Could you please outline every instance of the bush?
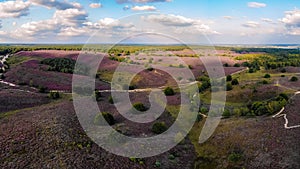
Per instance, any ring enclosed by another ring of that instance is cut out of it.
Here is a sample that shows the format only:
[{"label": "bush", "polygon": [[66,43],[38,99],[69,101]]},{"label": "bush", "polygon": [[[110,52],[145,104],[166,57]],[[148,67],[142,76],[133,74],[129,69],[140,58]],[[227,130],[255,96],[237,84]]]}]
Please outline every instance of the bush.
[{"label": "bush", "polygon": [[235,67],[239,67],[242,66],[238,63],[235,63],[234,66]]},{"label": "bush", "polygon": [[155,69],[151,67],[150,67],[146,69],[149,71],[153,71]]},{"label": "bush", "polygon": [[228,81],[232,81],[232,76],[230,75],[229,74],[226,78],[227,83]]},{"label": "bush", "polygon": [[297,80],[299,79],[295,76],[294,76],[289,80],[293,82],[299,81]]},{"label": "bush", "polygon": [[114,100],[113,100],[112,96],[109,96],[108,101],[110,104],[114,104]]},{"label": "bush", "polygon": [[262,83],[263,84],[268,84],[268,81],[267,80],[263,80]]},{"label": "bush", "polygon": [[153,124],[152,128],[152,132],[156,134],[160,134],[166,131],[167,129],[167,128],[164,122],[157,122]]},{"label": "bush", "polygon": [[47,89],[47,87],[41,86],[39,86],[38,89],[40,93],[46,93]]},{"label": "bush", "polygon": [[231,115],[230,111],[226,109],[225,109],[222,115],[224,118],[229,118]]},{"label": "bush", "polygon": [[239,83],[237,79],[233,79],[231,83],[233,85],[238,85]]},{"label": "bush", "polygon": [[265,73],[264,78],[271,78],[271,75],[270,74],[266,74]]},{"label": "bush", "polygon": [[57,99],[61,97],[60,96],[59,92],[50,92],[49,94],[49,98],[53,99]]},{"label": "bush", "polygon": [[143,112],[147,110],[147,108],[143,105],[145,104],[139,102],[134,104],[133,103],[133,108],[134,108],[139,111]]},{"label": "bush", "polygon": [[164,89],[164,92],[166,96],[171,96],[175,94],[174,90],[170,87],[168,87]]},{"label": "bush", "polygon": [[[94,124],[97,125],[103,125],[107,124],[102,120],[104,120],[110,125],[116,124],[115,123],[115,121],[113,115],[110,115],[112,114],[106,112],[102,112],[102,113],[97,114],[94,119]],[[101,117],[102,115],[103,117],[103,118]]]},{"label": "bush", "polygon": [[95,90],[94,94],[96,99],[96,101],[100,101],[101,95],[100,91],[99,90]]},{"label": "bush", "polygon": [[229,91],[233,90],[232,84],[231,83],[227,83],[226,88],[227,91]]},{"label": "bush", "polygon": [[242,157],[242,155],[238,153],[232,153],[228,156],[228,160],[231,162],[238,162]]},{"label": "bush", "polygon": [[225,67],[229,67],[229,65],[230,64],[226,63],[222,65]]}]

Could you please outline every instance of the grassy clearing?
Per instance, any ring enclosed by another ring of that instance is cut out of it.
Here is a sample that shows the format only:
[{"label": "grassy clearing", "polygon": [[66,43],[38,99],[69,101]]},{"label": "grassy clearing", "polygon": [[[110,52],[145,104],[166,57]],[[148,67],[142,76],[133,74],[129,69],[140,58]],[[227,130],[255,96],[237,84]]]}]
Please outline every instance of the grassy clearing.
[{"label": "grassy clearing", "polygon": [[29,60],[33,59],[32,58],[23,56],[14,56],[16,55],[12,56],[7,59],[7,63],[12,66],[15,65],[17,65]]}]

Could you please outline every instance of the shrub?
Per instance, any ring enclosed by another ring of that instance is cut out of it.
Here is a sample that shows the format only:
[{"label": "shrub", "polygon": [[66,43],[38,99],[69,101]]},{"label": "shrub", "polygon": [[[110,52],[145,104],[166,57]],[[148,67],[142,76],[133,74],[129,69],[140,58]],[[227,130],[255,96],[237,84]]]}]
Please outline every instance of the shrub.
[{"label": "shrub", "polygon": [[[110,125],[116,124],[115,123],[115,121],[113,115],[110,115],[112,114],[106,112],[102,112],[102,113],[97,114],[94,119],[94,124],[97,125],[105,125],[105,122],[102,120],[104,120]],[[103,118],[101,117],[102,115],[103,117]]]},{"label": "shrub", "polygon": [[53,99],[57,99],[61,97],[60,96],[59,92],[55,91],[57,92],[50,92],[49,94],[49,98]]},{"label": "shrub", "polygon": [[262,83],[263,84],[268,84],[268,81],[267,80],[263,80]]},{"label": "shrub", "polygon": [[237,79],[233,79],[231,83],[233,85],[238,85],[239,83]]},{"label": "shrub", "polygon": [[149,71],[153,71],[155,69],[151,67],[150,67],[146,69]]},{"label": "shrub", "polygon": [[232,76],[230,75],[229,74],[226,78],[227,83],[228,81],[232,81]]},{"label": "shrub", "polygon": [[226,88],[227,91],[231,91],[233,88],[231,83],[227,83]]},{"label": "shrub", "polygon": [[96,99],[96,101],[100,101],[101,95],[100,91],[99,90],[95,90],[94,94]]},{"label": "shrub", "polygon": [[238,162],[242,157],[242,155],[238,153],[232,153],[228,156],[228,160],[231,162]]},{"label": "shrub", "polygon": [[113,100],[112,96],[109,96],[108,101],[110,104],[114,104],[114,100]]},{"label": "shrub", "polygon": [[138,102],[134,104],[133,103],[133,108],[134,108],[139,111],[143,112],[147,110],[147,109],[144,105],[143,103]]},{"label": "shrub", "polygon": [[294,82],[299,80],[298,79],[296,76],[292,76],[294,77],[291,77],[290,81]]},{"label": "shrub", "polygon": [[152,128],[152,132],[156,134],[160,134],[166,131],[167,129],[167,128],[164,122],[157,122],[153,124]]},{"label": "shrub", "polygon": [[229,67],[229,65],[230,64],[226,63],[222,65],[225,67]]},{"label": "shrub", "polygon": [[286,100],[287,102],[289,98],[287,94],[285,93],[280,93],[279,96],[280,97]]},{"label": "shrub", "polygon": [[266,74],[265,73],[264,78],[271,78],[271,75],[270,74]]},{"label": "shrub", "polygon": [[235,67],[239,67],[242,66],[238,63],[235,63],[234,66]]},{"label": "shrub", "polygon": [[202,114],[207,114],[209,112],[208,108],[204,107],[202,107],[201,106],[200,111]]},{"label": "shrub", "polygon": [[225,109],[222,115],[224,118],[229,118],[231,115],[230,111],[227,109]]},{"label": "shrub", "polygon": [[47,89],[47,87],[41,86],[39,86],[38,89],[40,93],[46,93]]},{"label": "shrub", "polygon": [[175,94],[174,90],[170,87],[166,87],[164,90],[165,95],[167,96],[171,96]]}]

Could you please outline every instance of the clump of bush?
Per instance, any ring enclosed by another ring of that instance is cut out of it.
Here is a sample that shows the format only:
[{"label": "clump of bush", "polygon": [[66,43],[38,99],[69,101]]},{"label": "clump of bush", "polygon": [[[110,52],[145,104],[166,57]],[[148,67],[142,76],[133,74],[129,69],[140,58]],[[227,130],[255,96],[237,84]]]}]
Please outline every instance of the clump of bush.
[{"label": "clump of bush", "polygon": [[273,114],[279,111],[286,105],[288,100],[288,96],[284,93],[279,95],[274,99],[269,101],[260,101],[254,102],[251,106],[251,113],[252,113],[257,116],[260,116],[266,114]]},{"label": "clump of bush", "polygon": [[165,95],[167,96],[171,96],[175,94],[174,90],[170,87],[166,87],[164,90]]},{"label": "clump of bush", "polygon": [[[104,125],[106,124],[105,121],[110,125],[116,124],[115,123],[115,121],[113,115],[109,114],[111,113],[105,112],[101,112],[103,113],[99,113],[95,116],[94,120],[94,124],[97,125]],[[101,117],[102,116],[104,117]]]},{"label": "clump of bush", "polygon": [[163,122],[157,122],[153,124],[152,129],[151,129],[153,133],[158,134],[160,134],[166,131],[167,129],[167,127],[165,123]]},{"label": "clump of bush", "polygon": [[50,92],[49,94],[49,98],[54,99],[59,99],[60,97],[60,96],[59,92],[55,91],[56,92]]},{"label": "clump of bush", "polygon": [[266,74],[265,73],[264,78],[271,78],[271,75],[270,74]]},{"label": "clump of bush", "polygon": [[231,75],[227,75],[226,80],[227,82],[232,81],[232,76]]},{"label": "clump of bush", "polygon": [[241,154],[237,153],[232,153],[228,156],[228,160],[231,162],[237,162],[241,160],[242,156]]},{"label": "clump of bush", "polygon": [[226,85],[226,89],[227,91],[231,91],[233,88],[231,83],[227,83]]},{"label": "clump of bush", "polygon": [[298,81],[298,78],[296,76],[292,76],[294,77],[291,77],[290,81],[294,82]]},{"label": "clump of bush", "polygon": [[113,100],[112,96],[109,96],[108,101],[110,104],[114,104],[114,100]]},{"label": "clump of bush", "polygon": [[225,118],[229,118],[231,116],[231,112],[227,109],[225,109],[222,115],[224,119]]},{"label": "clump of bush", "polygon": [[147,111],[147,109],[144,105],[143,103],[138,102],[133,104],[133,108],[137,110],[142,112]]},{"label": "clump of bush", "polygon": [[237,79],[233,79],[231,82],[232,85],[238,85],[239,83],[239,81]]}]

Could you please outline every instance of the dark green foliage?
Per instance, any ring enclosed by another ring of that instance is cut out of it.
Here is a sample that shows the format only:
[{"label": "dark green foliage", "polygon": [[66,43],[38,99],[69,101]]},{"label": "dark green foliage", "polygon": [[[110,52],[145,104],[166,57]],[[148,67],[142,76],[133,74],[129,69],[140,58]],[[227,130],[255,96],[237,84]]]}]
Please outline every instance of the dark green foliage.
[{"label": "dark green foliage", "polygon": [[228,160],[231,162],[237,162],[241,160],[242,156],[241,154],[237,153],[232,153],[228,156]]},{"label": "dark green foliage", "polygon": [[263,84],[267,84],[270,83],[266,80],[263,80],[262,83]]},{"label": "dark green foliage", "polygon": [[225,109],[222,115],[224,118],[229,118],[231,116],[231,112],[227,109]]},{"label": "dark green foliage", "polygon": [[114,100],[113,100],[112,96],[109,96],[108,101],[110,104],[114,104]]},{"label": "dark green foliage", "polygon": [[101,99],[101,94],[99,90],[95,90],[94,94],[95,96],[96,101],[100,101]]},{"label": "dark green foliage", "polygon": [[266,74],[265,73],[264,78],[271,78],[271,75],[270,74]]},{"label": "dark green foliage", "polygon": [[49,93],[49,97],[52,99],[59,99],[60,97],[60,93],[56,91],[51,92]]},{"label": "dark green foliage", "polygon": [[152,132],[156,134],[160,134],[166,131],[167,129],[167,127],[164,122],[157,122],[153,124],[152,128]]},{"label": "dark green foliage", "polygon": [[287,101],[289,100],[289,98],[287,94],[285,93],[281,93],[281,95],[280,93],[278,97],[280,98],[277,98],[278,101],[284,99]]},{"label": "dark green foliage", "polygon": [[266,101],[262,101],[254,102],[251,106],[251,112],[257,116],[262,116],[260,115],[268,114],[268,115],[276,113],[282,109],[287,103],[288,96],[282,93],[274,99],[272,100]]},{"label": "dark green foliage", "polygon": [[238,63],[235,63],[234,66],[235,67],[239,67],[242,66]]},{"label": "dark green foliage", "polygon": [[46,88],[48,87],[40,86],[39,85],[38,89],[40,93],[46,93],[48,89]]},{"label": "dark green foliage", "polygon": [[150,67],[146,69],[149,71],[153,71],[155,69],[151,67]]},{"label": "dark green foliage", "polygon": [[239,83],[240,82],[236,79],[233,79],[231,83],[233,85],[238,85]]},{"label": "dark green foliage", "polygon": [[[105,121],[110,125],[116,124],[115,123],[115,121],[113,115],[110,115],[112,114],[105,112],[101,112],[103,113],[99,113],[95,116],[94,120],[94,124],[97,125],[106,125]],[[103,118],[101,117],[102,115],[103,117]]]},{"label": "dark green foliage", "polygon": [[[42,64],[49,65],[48,70],[49,71],[55,71],[65,73],[73,73],[87,75],[89,71],[89,68],[86,66],[82,64],[77,63],[77,66],[75,60],[68,58],[49,58],[42,60],[40,63]],[[75,66],[76,64],[76,68],[75,73],[74,70]]]},{"label": "dark green foliage", "polygon": [[226,85],[226,89],[227,91],[231,91],[233,88],[232,84],[231,83],[227,83]]},{"label": "dark green foliage", "polygon": [[293,82],[299,81],[298,80],[298,78],[296,76],[292,76],[294,77],[291,77],[290,81]]},{"label": "dark green foliage", "polygon": [[231,75],[227,75],[226,79],[227,83],[228,81],[232,81],[232,76]]},{"label": "dark green foliage", "polygon": [[229,65],[230,64],[226,63],[222,65],[225,67],[229,67]]},{"label": "dark green foliage", "polygon": [[166,87],[164,90],[165,95],[167,96],[171,96],[175,94],[174,90],[170,87]]},{"label": "dark green foliage", "polygon": [[130,90],[133,90],[137,88],[135,85],[131,85],[127,88]]},{"label": "dark green foliage", "polygon": [[135,108],[137,110],[142,112],[147,111],[147,109],[144,105],[143,103],[138,102],[134,104],[133,103],[133,108]]}]

